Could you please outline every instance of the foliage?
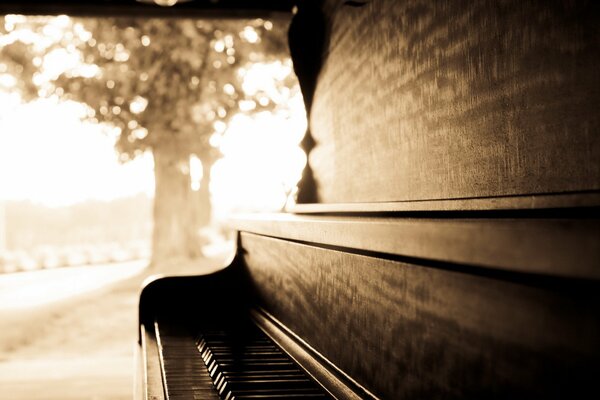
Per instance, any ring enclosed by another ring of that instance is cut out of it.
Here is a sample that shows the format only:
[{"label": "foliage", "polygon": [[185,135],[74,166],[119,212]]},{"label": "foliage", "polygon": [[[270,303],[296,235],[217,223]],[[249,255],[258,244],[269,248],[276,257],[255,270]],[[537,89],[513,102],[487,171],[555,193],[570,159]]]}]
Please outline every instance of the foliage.
[{"label": "foliage", "polygon": [[[121,162],[125,162],[149,150],[154,156],[156,189],[154,207],[153,260],[155,264],[177,257],[198,258],[201,243],[200,228],[210,220],[209,182],[211,166],[220,155],[215,137],[224,133],[230,118],[239,113],[249,113],[288,108],[287,102],[298,90],[287,51],[287,22],[257,19],[245,21],[226,20],[154,19],[120,18],[99,19],[5,16],[0,34],[0,86],[4,81],[27,100],[37,96],[56,96],[81,102],[89,106],[88,119],[112,126]],[[201,186],[191,190],[190,161],[193,155],[200,160],[205,174]],[[279,62],[278,73],[263,82],[257,82],[255,67]],[[2,79],[3,71],[18,80]]]},{"label": "foliage", "polygon": [[[242,87],[244,71],[252,64],[284,59],[288,53],[285,39],[286,24],[258,19],[247,21],[225,20],[154,19],[119,18],[103,19],[73,19],[62,17],[52,20],[41,18],[14,18],[3,24],[7,35],[7,24],[11,32],[26,30],[58,40],[41,46],[39,41],[16,40],[2,48],[2,60],[11,75],[19,76],[20,91],[29,95],[57,95],[86,103],[91,107],[90,118],[113,125],[120,131],[117,147],[124,162],[148,149],[152,149],[168,141],[182,151],[198,154],[202,158],[214,159],[218,154],[208,142],[213,132],[222,133],[229,118],[243,109],[253,112],[277,106],[266,92],[247,94]],[[67,66],[75,55],[79,61],[59,74],[46,73],[44,77],[40,67],[48,59],[62,57]],[[279,81],[280,89],[291,85],[292,74]]]}]

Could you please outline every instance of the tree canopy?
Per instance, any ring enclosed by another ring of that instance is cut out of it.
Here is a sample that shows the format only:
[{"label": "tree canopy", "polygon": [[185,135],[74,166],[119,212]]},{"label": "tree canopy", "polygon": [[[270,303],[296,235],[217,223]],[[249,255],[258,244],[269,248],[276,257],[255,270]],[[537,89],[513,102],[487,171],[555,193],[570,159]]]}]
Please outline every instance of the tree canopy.
[{"label": "tree canopy", "polygon": [[[210,167],[220,155],[214,137],[223,134],[230,118],[239,113],[253,113],[287,107],[286,102],[298,89],[289,58],[286,38],[287,22],[258,19],[248,20],[198,20],[173,18],[155,19],[122,18],[90,19],[61,16],[56,18],[8,16],[1,21],[0,46],[2,53],[0,72],[18,78],[9,84],[27,99],[37,96],[56,96],[81,102],[89,105],[88,120],[111,125],[117,137],[116,146],[121,161],[125,162],[149,150],[154,155],[156,184],[155,207],[154,254],[156,259],[179,256],[194,257],[199,255],[198,229],[210,219],[208,183]],[[263,82],[252,82],[244,78],[253,67],[278,62],[280,72]],[[201,189],[190,190],[189,157],[197,157],[203,165],[204,177]]]},{"label": "tree canopy", "polygon": [[[31,32],[56,38],[45,47],[26,39],[26,35],[15,35],[18,39],[2,48],[2,60],[9,72],[18,77],[21,91],[30,97],[38,95],[47,96],[54,94],[85,103],[91,108],[90,118],[109,123],[120,130],[118,149],[125,161],[166,141],[175,141],[190,151],[208,155],[212,147],[208,141],[212,133],[221,131],[229,118],[240,111],[253,112],[278,106],[272,94],[261,91],[249,93],[242,88],[245,71],[253,64],[287,60],[286,24],[258,19],[245,21],[229,20],[154,19],[118,18],[103,19],[61,18],[52,20],[28,17],[3,23],[5,37],[7,24],[11,32],[27,30]],[[75,55],[80,62],[43,82],[40,69],[43,61],[53,58],[71,60]],[[278,90],[293,86],[293,75],[289,73],[278,81]]]}]

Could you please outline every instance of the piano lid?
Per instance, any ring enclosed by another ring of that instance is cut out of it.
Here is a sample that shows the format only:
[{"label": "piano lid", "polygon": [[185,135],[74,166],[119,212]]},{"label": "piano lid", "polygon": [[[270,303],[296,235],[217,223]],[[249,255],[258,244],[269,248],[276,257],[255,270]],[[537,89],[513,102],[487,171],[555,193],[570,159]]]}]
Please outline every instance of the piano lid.
[{"label": "piano lid", "polygon": [[124,16],[122,15],[153,17],[219,17],[244,18],[266,16],[279,13],[291,13],[295,0],[88,0],[84,1],[78,0],[60,0],[56,1],[40,0],[8,0],[0,2],[0,14],[49,15],[66,14],[76,16]]}]

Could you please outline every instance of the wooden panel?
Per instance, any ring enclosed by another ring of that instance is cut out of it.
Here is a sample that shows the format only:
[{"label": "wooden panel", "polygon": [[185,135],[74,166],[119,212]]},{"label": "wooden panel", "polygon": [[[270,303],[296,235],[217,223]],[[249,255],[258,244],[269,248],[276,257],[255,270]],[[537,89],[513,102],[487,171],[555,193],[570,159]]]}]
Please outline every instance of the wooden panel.
[{"label": "wooden panel", "polygon": [[243,233],[241,239],[248,274],[254,283],[266,309],[336,365],[377,395],[388,399],[462,398],[576,398],[589,389],[588,399],[600,396],[596,382],[600,369],[597,361],[600,354],[600,312],[597,286],[572,286],[569,282],[549,288],[530,283],[526,284],[339,252]]},{"label": "wooden panel", "polygon": [[353,400],[377,400],[377,398],[370,393],[363,387],[359,385],[350,377],[346,375],[335,366],[330,363],[311,348],[307,346],[305,341],[296,336],[283,325],[263,310],[252,310],[252,317],[259,327],[292,358],[329,393],[336,399]]},{"label": "wooden panel", "polygon": [[571,192],[600,189],[600,127],[599,20],[598,9],[592,1],[455,1],[433,2],[426,0],[371,0],[363,7],[344,6],[342,0],[329,0],[328,6],[331,29],[330,47],[317,86],[310,124],[316,144],[309,157],[317,185],[319,203],[379,202],[462,198]]},{"label": "wooden panel", "polygon": [[156,336],[153,327],[147,330],[145,325],[141,325],[141,343],[144,366],[143,373],[143,400],[164,400],[165,398],[159,352]]},{"label": "wooden panel", "polygon": [[556,209],[582,207],[600,207],[600,192],[587,192],[589,193],[542,195],[507,196],[503,197],[460,199],[388,202],[368,203],[309,203],[289,205],[286,209],[287,212],[303,214],[346,213],[408,212],[469,211],[491,211]]},{"label": "wooden panel", "polygon": [[424,259],[480,266],[522,272],[575,278],[600,279],[600,219],[544,219],[540,218],[502,219],[383,218],[318,216],[295,216],[283,214],[251,215],[237,215],[231,224],[235,229],[274,237]]}]

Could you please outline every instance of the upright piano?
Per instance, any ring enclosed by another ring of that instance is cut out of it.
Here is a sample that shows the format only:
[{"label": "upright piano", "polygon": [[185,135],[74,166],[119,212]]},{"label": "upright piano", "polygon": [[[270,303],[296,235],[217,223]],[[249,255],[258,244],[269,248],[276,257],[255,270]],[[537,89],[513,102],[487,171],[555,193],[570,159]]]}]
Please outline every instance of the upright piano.
[{"label": "upright piano", "polygon": [[[377,0],[193,1],[180,4],[188,8],[208,6],[230,11],[252,4],[295,14],[289,31],[290,49],[309,115],[309,130],[303,143],[308,155],[296,205],[281,213],[232,216],[231,225],[237,233],[237,251],[229,265],[209,275],[160,277],[149,282],[140,294],[138,398],[149,399],[525,399],[600,398],[600,226],[600,73],[600,18],[594,1],[474,1]],[[27,1],[18,3],[44,7],[45,2]],[[119,2],[94,1],[95,8]],[[76,7],[75,2],[61,1],[63,8]]]},{"label": "upright piano", "polygon": [[298,204],[282,213],[232,216],[231,224],[237,233],[237,252],[230,265],[213,275],[159,278],[145,286],[140,299],[140,339],[144,398],[278,399],[282,398],[389,399],[563,399],[600,397],[600,228],[598,216],[600,201],[600,96],[598,8],[590,1],[559,2],[483,1],[470,2],[299,0],[290,30],[290,49],[309,114],[309,129],[304,144],[310,158],[299,187]]}]

